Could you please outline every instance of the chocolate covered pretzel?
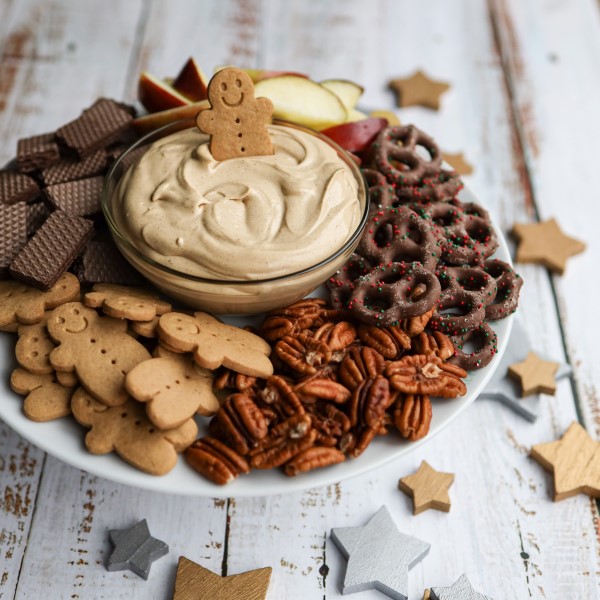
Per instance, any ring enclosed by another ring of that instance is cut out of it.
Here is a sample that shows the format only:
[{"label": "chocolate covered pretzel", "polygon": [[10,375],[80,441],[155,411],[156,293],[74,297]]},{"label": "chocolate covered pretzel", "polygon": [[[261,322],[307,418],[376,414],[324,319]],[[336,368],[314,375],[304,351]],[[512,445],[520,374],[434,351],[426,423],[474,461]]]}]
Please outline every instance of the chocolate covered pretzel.
[{"label": "chocolate covered pretzel", "polygon": [[[473,370],[485,367],[490,363],[493,357],[497,352],[497,335],[487,323],[483,323],[463,334],[450,337],[455,349],[454,356],[447,361],[466,370]],[[476,346],[470,353],[465,348],[467,344]]]},{"label": "chocolate covered pretzel", "polygon": [[398,207],[371,213],[370,217],[356,252],[366,258],[373,264],[386,264],[394,262],[420,262],[426,269],[433,270],[437,264],[439,256],[438,244],[436,238],[429,225],[412,210],[404,205]]},{"label": "chocolate covered pretzel", "polygon": [[479,265],[496,251],[498,244],[497,237],[487,211],[473,203],[464,203],[456,199],[446,202],[436,202],[420,206],[413,206],[422,218],[430,221],[432,228],[438,239],[441,251],[442,260],[447,264],[456,265]]},{"label": "chocolate covered pretzel", "polygon": [[352,282],[348,300],[340,307],[351,310],[360,321],[372,325],[386,327],[404,319],[424,314],[436,304],[440,294],[440,284],[434,274],[417,262],[409,263],[397,263],[393,262],[375,268]]},{"label": "chocolate covered pretzel", "polygon": [[455,171],[443,169],[440,149],[433,139],[413,125],[387,127],[381,131],[372,146],[374,167],[386,177],[387,181],[395,187],[397,198],[403,202],[416,201],[445,200],[455,197],[463,186],[460,176]]},{"label": "chocolate covered pretzel", "polygon": [[485,261],[483,268],[485,272],[494,278],[498,290],[493,302],[486,305],[486,320],[491,321],[499,320],[515,312],[518,305],[520,290],[523,284],[523,280],[514,270],[510,265],[498,259],[490,259]]}]

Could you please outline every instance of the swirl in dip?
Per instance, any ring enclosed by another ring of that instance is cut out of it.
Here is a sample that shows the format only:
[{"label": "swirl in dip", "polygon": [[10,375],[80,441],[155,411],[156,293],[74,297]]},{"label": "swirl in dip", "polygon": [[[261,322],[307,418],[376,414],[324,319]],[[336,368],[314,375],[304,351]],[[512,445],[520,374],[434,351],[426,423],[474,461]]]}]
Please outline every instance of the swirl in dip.
[{"label": "swirl in dip", "polygon": [[291,128],[273,125],[269,127],[275,154],[267,156],[253,156],[216,161],[209,152],[208,137],[195,128],[179,132],[155,142],[127,172],[118,184],[115,218],[121,229],[140,252],[159,263],[186,274],[220,280],[258,280],[289,274],[312,266],[334,254],[350,237],[358,226],[361,216],[356,179],[350,169],[338,156],[334,149],[316,136]]}]

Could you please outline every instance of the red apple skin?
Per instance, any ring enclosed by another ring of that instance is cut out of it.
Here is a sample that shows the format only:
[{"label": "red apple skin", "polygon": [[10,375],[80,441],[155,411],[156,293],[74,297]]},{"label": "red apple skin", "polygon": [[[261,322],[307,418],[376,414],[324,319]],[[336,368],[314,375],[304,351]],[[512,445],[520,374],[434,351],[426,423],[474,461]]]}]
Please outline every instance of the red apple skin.
[{"label": "red apple skin", "polygon": [[322,134],[327,136],[343,148],[352,153],[360,153],[370,146],[380,131],[388,125],[387,120],[382,118],[369,118],[364,120],[340,124],[321,131]]},{"label": "red apple skin", "polygon": [[202,110],[211,108],[207,99],[199,102],[167,110],[144,115],[133,120],[132,124],[137,133],[141,134],[145,134],[171,123],[184,119],[193,118]]},{"label": "red apple skin", "polygon": [[173,88],[193,102],[196,102],[207,99],[207,82],[206,77],[198,65],[193,57],[190,57],[181,70],[175,79],[172,84]]},{"label": "red apple skin", "polygon": [[183,96],[167,83],[156,78],[149,74],[144,72],[140,76],[138,84],[138,99],[149,112],[157,112],[190,104],[189,100]]}]

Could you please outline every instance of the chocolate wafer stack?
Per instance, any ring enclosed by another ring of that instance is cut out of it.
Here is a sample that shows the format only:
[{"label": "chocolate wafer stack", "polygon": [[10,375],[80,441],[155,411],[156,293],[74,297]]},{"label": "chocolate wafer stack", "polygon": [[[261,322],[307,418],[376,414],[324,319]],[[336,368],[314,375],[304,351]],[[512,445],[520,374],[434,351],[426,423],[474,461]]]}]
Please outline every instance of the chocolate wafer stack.
[{"label": "chocolate wafer stack", "polygon": [[131,106],[102,97],[74,120],[55,131],[18,140],[14,169],[0,170],[0,279],[10,276],[45,290],[50,288],[66,270],[71,269],[84,285],[102,282],[126,284],[139,283],[141,278],[122,257],[108,234],[101,213],[101,197],[104,175],[121,150],[134,140],[131,122],[136,113]]}]

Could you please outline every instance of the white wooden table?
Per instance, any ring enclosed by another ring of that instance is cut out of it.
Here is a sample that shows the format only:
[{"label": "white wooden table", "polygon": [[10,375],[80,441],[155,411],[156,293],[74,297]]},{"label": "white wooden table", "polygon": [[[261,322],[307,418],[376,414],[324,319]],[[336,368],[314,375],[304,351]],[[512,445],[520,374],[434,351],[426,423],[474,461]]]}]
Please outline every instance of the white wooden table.
[{"label": "white wooden table", "polygon": [[[539,352],[570,362],[575,376],[560,382],[556,396],[545,398],[539,419],[533,426],[494,402],[480,401],[423,448],[386,467],[342,483],[300,493],[265,498],[217,500],[144,492],[92,476],[44,454],[0,422],[0,599],[171,598],[178,555],[183,555],[221,574],[232,574],[268,565],[274,568],[268,599],[338,599],[345,563],[329,539],[331,527],[361,525],[385,502],[403,531],[433,543],[429,556],[412,571],[409,580],[410,599],[421,599],[424,587],[449,585],[464,571],[478,590],[496,599],[600,599],[600,520],[597,503],[582,495],[556,504],[550,500],[551,478],[527,456],[531,444],[559,437],[574,418],[582,421],[596,440],[600,435],[600,331],[596,315],[600,284],[595,274],[600,260],[598,170],[598,142],[600,135],[600,3],[596,0],[405,0],[401,1],[249,0],[0,0],[0,163],[12,158],[17,138],[51,130],[75,116],[101,94],[133,101],[138,73],[145,68],[158,76],[173,75],[191,54],[209,71],[221,64],[301,71],[316,79],[349,78],[366,86],[362,104],[367,109],[394,107],[386,82],[422,67],[433,76],[453,83],[438,113],[420,108],[402,109],[402,122],[414,122],[436,137],[446,152],[464,151],[476,170],[467,182],[506,232],[514,222],[557,216],[565,231],[588,242],[588,252],[572,260],[564,277],[549,276],[540,266],[519,266],[525,280],[519,312]],[[108,573],[104,566],[110,547],[106,529],[127,527],[145,516],[154,535],[170,544],[170,554],[154,564],[148,582],[129,572]],[[424,458],[438,469],[456,473],[450,514],[428,511],[413,518],[409,499],[397,490],[398,478],[413,471]],[[382,598],[378,592],[364,592],[356,598]]]}]

